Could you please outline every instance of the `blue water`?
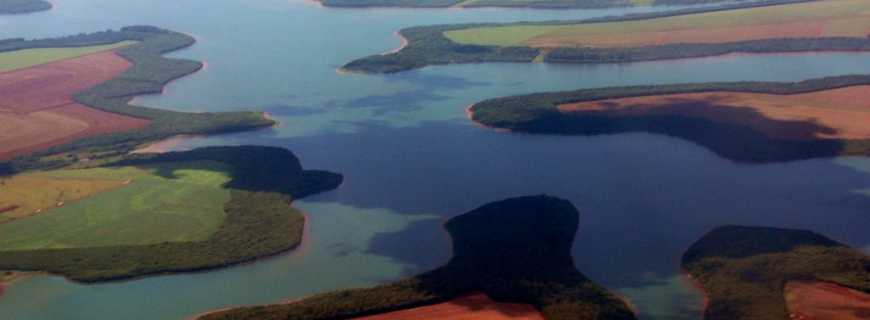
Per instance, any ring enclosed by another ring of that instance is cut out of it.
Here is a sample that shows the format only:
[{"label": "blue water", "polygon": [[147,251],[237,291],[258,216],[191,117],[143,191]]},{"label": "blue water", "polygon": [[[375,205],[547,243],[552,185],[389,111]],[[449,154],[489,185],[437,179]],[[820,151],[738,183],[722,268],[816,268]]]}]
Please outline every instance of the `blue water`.
[{"label": "blue water", "polygon": [[211,272],[158,277],[98,285],[77,285],[57,277],[39,276],[14,284],[0,300],[0,319],[181,319],[210,309],[236,305],[271,303],[335,289],[373,285],[434,268],[449,259],[449,241],[440,227],[444,220],[486,203],[511,196],[545,193],[570,199],[581,210],[581,223],[573,251],[578,268],[596,281],[626,296],[647,319],[698,319],[699,296],[680,279],[679,258],[684,249],[709,229],[725,223],[808,228],[858,247],[868,247],[870,161],[864,158],[839,158],[759,165],[733,163],[685,140],[650,134],[626,134],[590,137],[541,136],[501,133],[475,127],[464,117],[465,106],[486,98],[539,91],[618,85],[741,80],[796,80],[829,75],[870,72],[870,55],[854,53],[749,56],[741,55],[665,62],[599,65],[489,64],[441,66],[393,75],[340,75],[334,69],[352,59],[393,49],[400,44],[393,31],[412,25],[463,22],[569,19],[642,11],[650,8],[578,11],[484,9],[480,10],[328,10],[303,1],[252,0],[180,1],[113,0],[63,0],[51,12],[0,18],[0,38],[53,36],[148,23],[196,35],[198,45],[171,55],[206,61],[206,70],[172,83],[163,94],[137,98],[136,103],[188,111],[267,110],[282,126],[262,131],[185,140],[177,149],[206,145],[263,144],[288,147],[299,155],[306,167],[345,173],[346,182],[337,190],[295,203],[309,215],[308,236],[302,250],[252,264]]}]

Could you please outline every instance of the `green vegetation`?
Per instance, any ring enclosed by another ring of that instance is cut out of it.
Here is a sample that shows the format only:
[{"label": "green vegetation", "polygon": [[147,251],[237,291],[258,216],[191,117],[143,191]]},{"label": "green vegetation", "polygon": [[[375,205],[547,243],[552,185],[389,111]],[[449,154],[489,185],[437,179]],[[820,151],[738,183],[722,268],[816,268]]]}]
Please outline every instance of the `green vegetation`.
[{"label": "green vegetation", "polygon": [[704,319],[766,319],[785,320],[789,318],[783,290],[788,281],[823,281],[837,284],[864,292],[870,292],[870,258],[860,252],[817,234],[808,231],[753,227],[726,226],[715,229],[696,242],[683,256],[682,265],[703,288],[709,297],[709,304],[704,314]]},{"label": "green vegetation", "polygon": [[18,14],[35,12],[48,10],[52,8],[52,4],[50,2],[43,0],[0,0],[0,14]]},{"label": "green vegetation", "polygon": [[[41,216],[31,217],[8,224],[11,232],[15,225],[32,221],[61,235],[44,234],[38,249],[0,251],[0,270],[31,271],[44,271],[65,276],[75,281],[92,282],[131,278],[161,273],[193,271],[222,267],[280,253],[298,245],[302,237],[304,216],[289,206],[292,200],[336,188],[342,181],[341,175],[327,172],[303,170],[297,158],[287,150],[268,147],[213,147],[178,153],[130,155],[107,166],[91,169],[38,173],[60,178],[88,176],[101,173],[110,178],[125,178],[132,174],[136,176],[130,186],[118,190],[130,189],[128,194],[109,192],[96,197],[94,201],[116,202],[115,208],[135,208],[140,214],[157,215],[168,221],[153,221],[137,224],[148,217],[136,218],[135,213],[111,212],[112,206],[96,208],[86,213],[88,217],[70,217],[70,213],[48,212],[43,215],[52,221],[40,221]],[[65,232],[66,223],[81,224],[82,218],[87,218],[88,228],[103,230],[98,234],[84,234],[89,231],[82,228]],[[88,246],[104,240],[95,238],[100,236],[113,238],[103,246]],[[179,190],[166,193],[167,181],[172,181]],[[203,206],[222,208],[221,213],[203,211]],[[145,180],[143,190],[136,190],[136,179]],[[214,183],[223,183],[224,191],[214,190]],[[29,234],[32,241],[37,241],[38,234]],[[139,242],[132,241],[139,236],[147,237]],[[60,218],[49,218],[56,214],[68,216]],[[158,195],[148,188],[157,188]],[[99,213],[91,221],[94,211]]]},{"label": "green vegetation", "polygon": [[550,9],[560,9],[583,8],[583,9],[651,5],[683,5],[709,3],[724,2],[729,0],[603,0],[319,0],[324,6],[333,7],[410,7],[441,8],[455,6],[471,8],[476,7],[516,7]]},{"label": "green vegetation", "polygon": [[[787,6],[780,5],[809,2],[814,0],[769,0],[764,1],[729,4],[705,8],[688,9],[571,21],[560,21],[441,25],[415,27],[404,29],[399,32],[409,43],[401,50],[394,53],[374,55],[349,62],[341,68],[350,72],[373,73],[392,73],[410,70],[432,65],[463,63],[504,62],[532,62],[536,60],[551,63],[616,63],[702,57],[738,53],[777,53],[831,51],[870,51],[870,36],[811,36],[799,38],[770,38],[741,41],[709,43],[678,43],[616,47],[569,46],[545,49],[525,44],[525,40],[551,32],[562,30],[569,26],[595,26],[606,25],[611,22],[640,22],[669,17],[684,17],[733,10],[777,6],[774,11]],[[454,42],[451,37],[467,43]],[[621,30],[617,25],[611,30]],[[619,38],[625,35],[612,35]]]},{"label": "green vegetation", "polygon": [[33,48],[75,47],[111,44],[121,41],[136,41],[136,43],[118,50],[118,54],[131,62],[132,66],[120,76],[77,94],[74,99],[81,104],[105,111],[138,118],[148,119],[152,122],[144,129],[89,137],[49,149],[34,155],[13,160],[11,164],[0,164],[0,175],[7,171],[21,171],[29,169],[61,167],[85,159],[116,156],[127,152],[142,144],[182,134],[212,134],[248,130],[274,125],[274,121],[267,119],[258,112],[191,113],[170,111],[131,105],[127,103],[136,95],[159,93],[168,82],[199,70],[203,65],[197,61],[165,58],[162,54],[190,46],[195,43],[195,39],[183,34],[147,26],[124,27],[119,31],[109,31],[51,39],[34,40],[12,39],[0,41],[0,52]]},{"label": "green vegetation", "polygon": [[12,51],[0,52],[0,72],[7,72],[60,60],[73,58],[97,52],[115,49],[127,46],[135,43],[131,41],[122,41],[117,43],[106,45],[79,47],[55,48],[45,48],[27,49]]},{"label": "green vegetation", "polygon": [[[122,181],[128,184],[113,190],[96,194],[82,200],[73,202],[37,215],[11,223],[0,225],[0,251],[95,247],[102,246],[155,244],[163,242],[189,242],[206,240],[218,229],[225,217],[223,206],[230,198],[230,191],[221,186],[229,180],[225,166],[218,162],[184,162],[180,163],[162,163],[149,166],[100,168],[77,170],[58,170],[33,174],[60,180],[69,179],[82,180],[93,179]],[[165,177],[158,175],[158,172],[171,174]]]},{"label": "green vegetation", "polygon": [[622,301],[585,277],[574,267],[570,252],[579,221],[578,212],[570,202],[547,196],[532,196],[509,199],[489,204],[449,220],[445,226],[453,240],[454,256],[446,265],[415,277],[372,288],[347,290],[324,294],[288,304],[240,308],[212,313],[199,318],[205,320],[250,319],[343,319],[392,311],[443,302],[471,292],[483,292],[497,301],[532,304],[548,319],[635,319],[634,315]]},{"label": "green vegetation", "polygon": [[679,137],[698,143],[724,157],[739,161],[756,162],[784,161],[820,157],[827,157],[843,155],[862,155],[870,153],[870,141],[860,140],[819,139],[815,140],[783,140],[770,138],[748,127],[731,125],[691,117],[656,115],[629,117],[611,117],[585,113],[565,113],[558,110],[559,105],[570,103],[631,97],[720,91],[777,94],[795,94],[870,84],[870,75],[852,75],[814,79],[791,83],[773,82],[734,82],[618,87],[532,94],[491,99],[474,104],[471,108],[473,121],[492,127],[508,129],[512,131],[545,134],[592,135],[645,131]]}]

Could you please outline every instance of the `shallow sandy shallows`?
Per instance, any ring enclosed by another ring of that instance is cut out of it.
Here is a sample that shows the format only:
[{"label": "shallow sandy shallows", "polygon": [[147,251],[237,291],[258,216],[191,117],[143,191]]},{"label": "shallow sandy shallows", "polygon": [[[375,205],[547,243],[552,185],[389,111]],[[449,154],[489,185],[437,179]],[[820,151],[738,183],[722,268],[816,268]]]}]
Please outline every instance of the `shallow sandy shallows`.
[{"label": "shallow sandy shallows", "polygon": [[107,51],[51,63],[11,72],[0,73],[0,124],[0,159],[5,159],[25,154],[61,144],[80,138],[98,134],[123,131],[147,126],[149,121],[101,111],[74,102],[72,96],[81,91],[116,77],[130,66],[129,62],[111,51]]},{"label": "shallow sandy shallows", "polygon": [[563,112],[575,112],[617,117],[626,116],[667,115],[676,115],[701,118],[716,122],[748,126],[772,138],[803,140],[804,139],[870,139],[870,86],[855,86],[846,88],[827,90],[803,94],[784,95],[721,92],[678,94],[612,99],[559,105],[559,110]]},{"label": "shallow sandy shallows", "polygon": [[870,319],[870,294],[865,293],[826,282],[792,282],[787,283],[785,290],[786,300],[791,319],[798,320],[822,320],[826,319],[855,320]]},{"label": "shallow sandy shallows", "polygon": [[380,314],[356,319],[369,320],[434,320],[438,319],[469,320],[500,320],[504,319],[523,320],[543,320],[542,316],[533,306],[525,304],[499,303],[494,301],[484,294],[472,294],[439,304]]}]

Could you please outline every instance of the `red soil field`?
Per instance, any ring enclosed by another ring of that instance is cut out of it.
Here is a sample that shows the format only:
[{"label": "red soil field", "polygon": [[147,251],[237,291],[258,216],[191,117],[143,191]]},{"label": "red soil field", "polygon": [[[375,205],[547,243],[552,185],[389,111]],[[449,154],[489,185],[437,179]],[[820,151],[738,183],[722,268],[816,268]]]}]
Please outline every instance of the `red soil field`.
[{"label": "red soil field", "polygon": [[0,123],[4,124],[0,129],[0,160],[30,153],[85,137],[100,134],[130,130],[145,127],[150,121],[101,111],[74,102],[72,98],[74,94],[118,76],[130,66],[129,62],[111,51],[107,51],[0,74]]},{"label": "red soil field", "polygon": [[543,316],[532,305],[508,303],[497,303],[484,294],[477,293],[465,296],[444,303],[381,314],[372,316],[357,318],[363,320],[429,320],[442,319],[465,320],[505,320],[509,319],[538,320],[543,320]]},{"label": "red soil field", "polygon": [[559,110],[563,112],[577,112],[604,116],[623,117],[651,115],[676,115],[700,118],[716,122],[748,126],[772,138],[800,140],[813,139],[870,139],[870,90],[870,86],[855,86],[851,87],[801,94],[785,95],[721,92],[677,94],[611,99],[560,105]]},{"label": "red soil field", "polygon": [[787,283],[785,290],[786,300],[791,319],[798,320],[823,320],[827,319],[852,320],[870,319],[870,294],[865,293],[840,286],[835,284],[823,282],[792,282]]}]

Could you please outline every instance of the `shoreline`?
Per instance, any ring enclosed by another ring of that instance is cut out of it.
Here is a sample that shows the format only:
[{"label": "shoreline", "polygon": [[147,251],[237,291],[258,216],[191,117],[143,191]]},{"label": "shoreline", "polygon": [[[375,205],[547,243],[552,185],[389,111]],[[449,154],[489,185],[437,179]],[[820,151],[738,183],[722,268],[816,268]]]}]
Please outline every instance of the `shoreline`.
[{"label": "shoreline", "polygon": [[470,105],[465,108],[465,114],[468,120],[475,126],[482,129],[492,130],[492,131],[500,133],[520,133],[518,132],[514,132],[513,130],[505,128],[501,128],[488,125],[478,122],[474,120],[474,113],[471,109],[476,105],[476,103]]},{"label": "shoreline", "polygon": [[393,35],[399,37],[401,42],[399,47],[386,52],[381,54],[382,55],[394,54],[397,53],[407,47],[409,43],[409,40],[399,31],[394,31]]}]

